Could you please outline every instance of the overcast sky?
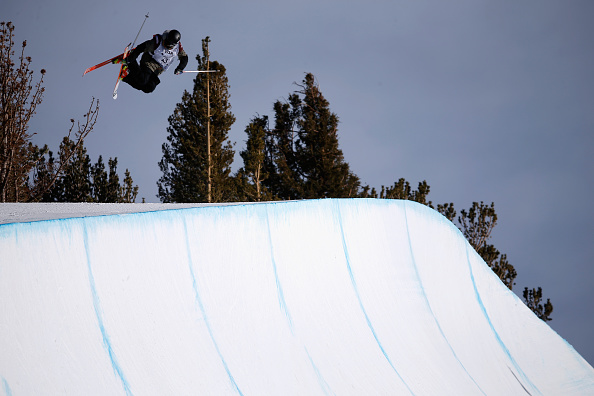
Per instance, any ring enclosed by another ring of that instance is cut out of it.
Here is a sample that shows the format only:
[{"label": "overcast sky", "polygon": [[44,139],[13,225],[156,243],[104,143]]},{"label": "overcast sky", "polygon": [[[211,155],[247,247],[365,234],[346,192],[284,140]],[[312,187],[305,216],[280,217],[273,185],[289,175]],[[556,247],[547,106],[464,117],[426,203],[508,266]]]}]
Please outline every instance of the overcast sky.
[{"label": "overcast sky", "polygon": [[121,178],[127,167],[140,190],[138,201],[158,202],[156,182],[161,175],[157,164],[162,156],[161,146],[166,140],[167,119],[185,91],[193,89],[192,75],[175,76],[170,69],[154,93],[146,95],[122,83],[116,102],[111,97],[118,67],[110,65],[81,77],[86,68],[118,54],[134,39],[147,11],[150,15],[137,43],[167,29],[179,29],[190,61],[187,69],[195,69],[203,37],[211,36],[211,58],[225,65],[229,79],[232,110],[237,119],[229,135],[236,149],[235,170],[241,166],[239,151],[245,148],[245,127],[256,114],[273,116],[272,105],[292,93],[308,71],[314,74],[333,111],[340,118],[339,139],[346,160],[364,183],[379,189],[403,177],[415,185],[425,179],[431,187],[430,199],[435,203],[454,202],[458,212],[476,201],[494,202],[500,220],[491,241],[519,272],[514,290],[520,297],[525,286],[541,288],[554,305],[552,327],[594,365],[594,266],[593,160],[594,138],[594,3],[590,0],[449,0],[363,0],[161,1],[4,0],[0,5],[0,19],[15,23],[17,48],[24,39],[38,79],[41,67],[46,69],[44,100],[30,125],[36,144],[48,144],[55,152],[72,119],[81,120],[93,97],[100,100],[99,121],[86,143],[91,159],[117,157]]}]

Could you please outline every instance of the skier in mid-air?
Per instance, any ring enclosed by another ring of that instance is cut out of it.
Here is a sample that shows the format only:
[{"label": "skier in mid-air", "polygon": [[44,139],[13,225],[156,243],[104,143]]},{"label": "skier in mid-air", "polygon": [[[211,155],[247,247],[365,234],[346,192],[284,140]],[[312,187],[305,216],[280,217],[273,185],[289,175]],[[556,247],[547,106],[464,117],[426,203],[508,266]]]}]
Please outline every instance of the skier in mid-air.
[{"label": "skier in mid-air", "polygon": [[[128,73],[122,80],[134,88],[147,93],[153,92],[160,81],[158,76],[169,68],[177,57],[180,62],[174,71],[176,75],[181,74],[188,63],[188,57],[180,42],[181,36],[180,32],[176,30],[169,30],[161,34],[155,34],[152,39],[145,41],[132,50],[123,61],[127,65]],[[136,58],[142,53],[140,64],[137,63]]]}]

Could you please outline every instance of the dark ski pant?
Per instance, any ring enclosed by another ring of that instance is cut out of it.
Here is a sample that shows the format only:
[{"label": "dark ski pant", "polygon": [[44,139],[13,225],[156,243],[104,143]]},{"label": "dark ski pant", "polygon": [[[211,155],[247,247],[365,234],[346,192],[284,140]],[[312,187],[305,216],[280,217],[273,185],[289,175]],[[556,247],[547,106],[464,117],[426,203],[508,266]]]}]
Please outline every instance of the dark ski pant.
[{"label": "dark ski pant", "polygon": [[156,87],[160,82],[158,75],[147,68],[135,62],[131,62],[128,66],[128,74],[122,81],[127,83],[134,88],[142,91],[146,93],[150,93],[154,91]]}]

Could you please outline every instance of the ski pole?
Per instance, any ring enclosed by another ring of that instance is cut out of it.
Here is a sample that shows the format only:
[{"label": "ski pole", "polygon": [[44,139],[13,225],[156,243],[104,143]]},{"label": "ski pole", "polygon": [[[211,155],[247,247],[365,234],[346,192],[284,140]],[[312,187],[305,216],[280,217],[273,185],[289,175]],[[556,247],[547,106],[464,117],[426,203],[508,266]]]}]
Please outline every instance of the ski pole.
[{"label": "ski pole", "polygon": [[133,42],[133,43],[130,48],[133,49],[136,41],[137,40],[144,25],[149,16],[149,14],[147,11],[147,15],[146,13],[145,18],[140,28],[136,37]]},{"label": "ski pole", "polygon": [[183,73],[205,73],[214,72],[218,72],[218,70],[208,70],[210,71],[197,70],[185,71],[184,69]]}]

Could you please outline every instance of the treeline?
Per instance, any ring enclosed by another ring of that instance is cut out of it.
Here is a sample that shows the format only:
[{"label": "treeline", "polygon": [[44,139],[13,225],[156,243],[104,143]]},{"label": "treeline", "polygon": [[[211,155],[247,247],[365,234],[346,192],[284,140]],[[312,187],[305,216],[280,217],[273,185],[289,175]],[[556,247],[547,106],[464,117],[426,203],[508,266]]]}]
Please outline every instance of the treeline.
[{"label": "treeline", "polygon": [[128,169],[121,185],[117,171],[117,158],[109,159],[106,168],[101,155],[96,163],[92,164],[84,146],[84,140],[94,128],[99,113],[99,102],[92,98],[89,109],[81,123],[71,119],[71,126],[63,140],[55,157],[46,145],[39,147],[31,142],[32,135],[28,131],[28,125],[38,106],[42,101],[44,92],[43,81],[45,70],[41,69],[41,77],[36,84],[33,78],[33,72],[30,68],[31,58],[25,55],[26,40],[22,44],[20,56],[14,61],[14,24],[1,22],[0,27],[0,202],[134,202],[139,188],[134,185]]},{"label": "treeline", "polygon": [[[84,202],[107,203],[134,203],[138,193],[138,186],[134,186],[130,172],[126,168],[124,180],[121,184],[117,170],[117,158],[109,158],[106,166],[101,155],[93,165],[84,145],[76,145],[70,138],[65,138],[60,147],[60,152],[71,151],[73,155],[62,170],[52,186],[40,197],[39,202]],[[34,170],[33,179],[38,184],[45,185],[49,184],[50,179],[56,176],[55,161],[52,151],[48,151],[48,155],[41,158]]]},{"label": "treeline", "polygon": [[[235,152],[227,136],[235,120],[231,110],[228,79],[224,65],[210,59],[208,37],[203,40],[202,53],[196,57],[199,70],[218,70],[217,73],[197,74],[192,92],[185,91],[169,120],[167,142],[162,145],[163,157],[158,164],[163,174],[158,183],[158,196],[162,202],[210,202],[263,201],[330,198],[371,198],[412,200],[436,209],[457,226],[472,246],[509,289],[513,289],[517,272],[505,255],[488,242],[498,219],[493,203],[474,202],[470,208],[457,211],[452,203],[434,205],[428,198],[430,187],[426,181],[420,182],[415,190],[407,180],[401,178],[389,187],[381,186],[380,190],[361,183],[360,179],[350,168],[339,146],[338,133],[338,116],[330,110],[330,104],[324,97],[313,74],[307,73],[295,92],[290,93],[285,101],[276,101],[273,106],[274,116],[255,115],[245,128],[247,146],[239,153],[244,163],[235,174],[231,169]],[[523,293],[526,304],[542,321],[550,321],[553,306],[549,298],[544,304],[541,288],[531,289],[526,288]]]}]

